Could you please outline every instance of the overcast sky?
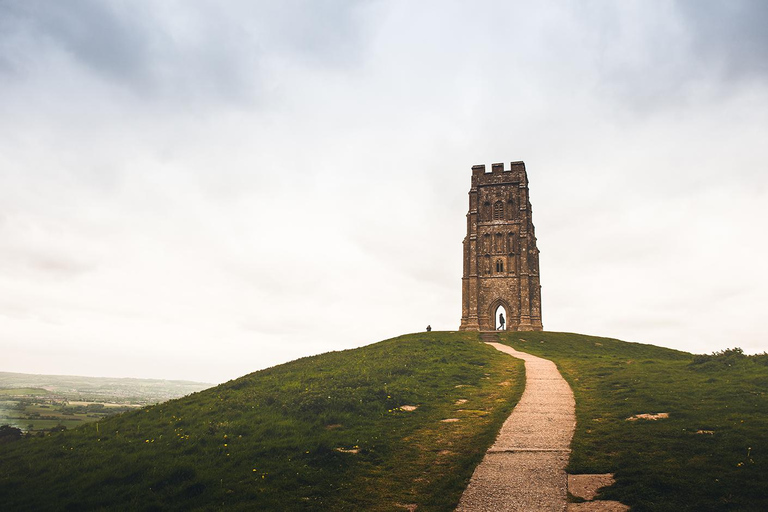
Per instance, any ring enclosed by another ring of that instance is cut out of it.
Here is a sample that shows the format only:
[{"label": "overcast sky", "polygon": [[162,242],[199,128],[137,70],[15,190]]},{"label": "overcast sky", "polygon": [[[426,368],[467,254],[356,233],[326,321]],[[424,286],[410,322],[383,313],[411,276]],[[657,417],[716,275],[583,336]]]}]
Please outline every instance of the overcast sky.
[{"label": "overcast sky", "polygon": [[355,1],[208,1],[0,0],[0,371],[184,379],[218,382],[298,357],[367,344],[432,325],[435,330],[457,330],[461,315],[461,259],[472,164],[526,161],[541,267],[543,323],[546,329],[615,337],[702,353],[737,346],[749,352],[768,351],[768,3],[760,0],[463,2]]}]

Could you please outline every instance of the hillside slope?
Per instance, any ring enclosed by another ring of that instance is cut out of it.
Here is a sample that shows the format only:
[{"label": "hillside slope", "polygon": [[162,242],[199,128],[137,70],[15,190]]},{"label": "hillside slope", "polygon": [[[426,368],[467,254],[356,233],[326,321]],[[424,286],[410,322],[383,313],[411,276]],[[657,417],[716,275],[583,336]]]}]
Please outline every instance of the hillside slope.
[{"label": "hillside slope", "polygon": [[521,363],[477,341],[477,333],[426,333],[404,336],[358,349],[315,356],[257,372],[187,397],[110,418],[88,426],[42,438],[26,439],[0,446],[0,502],[6,510],[182,510],[226,508],[230,510],[404,510],[408,504],[417,504],[420,510],[452,510],[472,472],[522,392],[524,377]]},{"label": "hillside slope", "polygon": [[[698,356],[650,345],[565,333],[509,333],[501,335],[502,342],[521,350],[553,360],[574,391],[576,402],[577,424],[568,471],[575,474],[615,472],[616,484],[603,492],[603,499],[615,499],[632,506],[632,511],[768,511],[768,355],[745,356],[737,350],[728,350],[714,356]],[[669,418],[627,420],[637,415],[667,413]]]},{"label": "hillside slope", "polygon": [[[419,510],[453,510],[472,472],[522,392],[524,373],[521,362],[478,342],[477,333],[432,333],[407,335],[358,349],[306,358],[255,373],[190,396],[115,417],[73,431],[0,445],[0,501],[7,510],[213,510],[405,510],[417,504]],[[569,468],[570,473],[615,472],[617,484],[603,491],[602,498],[619,500],[639,511],[768,511],[768,356],[746,356],[732,350],[711,356],[699,356],[649,345],[567,333],[512,333],[501,333],[501,341],[521,350],[553,360],[575,391],[577,422]],[[666,419],[629,421],[634,415],[668,413]]]}]

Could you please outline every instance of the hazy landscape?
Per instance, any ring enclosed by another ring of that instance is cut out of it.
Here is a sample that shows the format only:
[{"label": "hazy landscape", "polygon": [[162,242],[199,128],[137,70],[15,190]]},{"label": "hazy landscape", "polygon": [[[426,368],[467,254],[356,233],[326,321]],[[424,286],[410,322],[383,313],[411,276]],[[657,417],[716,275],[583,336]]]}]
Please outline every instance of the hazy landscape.
[{"label": "hazy landscape", "polygon": [[212,384],[183,381],[174,381],[153,379],[108,378],[43,375],[0,372],[0,425],[9,425],[31,433],[69,428],[96,421],[110,415],[183,396],[207,388]]}]

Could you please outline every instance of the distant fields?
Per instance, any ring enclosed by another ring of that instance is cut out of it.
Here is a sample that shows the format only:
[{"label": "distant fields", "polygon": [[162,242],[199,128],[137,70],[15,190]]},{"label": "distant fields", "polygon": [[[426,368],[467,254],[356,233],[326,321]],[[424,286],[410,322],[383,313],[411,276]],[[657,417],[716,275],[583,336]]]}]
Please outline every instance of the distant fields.
[{"label": "distant fields", "polygon": [[[358,349],[310,357],[254,373],[193,395],[109,418],[70,431],[0,445],[0,503],[10,510],[216,510],[406,510],[416,505],[418,511],[452,511],[473,470],[521,394],[525,375],[521,362],[478,342],[477,333],[431,333],[403,336]],[[603,492],[602,498],[619,500],[639,511],[768,511],[768,356],[746,356],[732,349],[713,356],[699,356],[649,345],[567,333],[501,333],[502,343],[553,360],[574,389],[578,421],[569,468],[570,473],[615,473],[617,483]],[[668,413],[668,419],[627,421],[643,413]]]},{"label": "distant fields", "polygon": [[28,432],[37,433],[53,429],[72,428],[102,419],[110,415],[181,396],[210,386],[205,384],[182,381],[167,381],[147,379],[125,379],[40,375],[0,372],[0,425],[8,424]]},{"label": "distant fields", "polygon": [[0,371],[0,388],[3,394],[13,394],[19,392],[13,390],[24,389],[29,395],[42,394],[52,394],[68,400],[98,402],[135,403],[148,404],[176,398],[210,387],[211,384],[187,381],[150,379],[93,377],[26,374]]},{"label": "distant fields", "polygon": [[24,388],[20,388],[0,389],[0,396],[47,396],[52,393],[46,389],[38,388]]},{"label": "distant fields", "polygon": [[7,424],[21,429],[25,432],[37,433],[53,429],[70,428],[97,421],[111,415],[141,407],[144,404],[117,404],[83,401],[71,402],[44,389],[26,388],[17,389],[0,389],[0,425]]}]

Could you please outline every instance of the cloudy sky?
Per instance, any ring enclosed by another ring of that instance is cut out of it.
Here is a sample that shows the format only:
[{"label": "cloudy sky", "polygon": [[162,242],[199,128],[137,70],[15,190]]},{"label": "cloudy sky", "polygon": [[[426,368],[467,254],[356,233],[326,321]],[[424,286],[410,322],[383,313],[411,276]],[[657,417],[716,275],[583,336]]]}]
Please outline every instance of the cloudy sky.
[{"label": "cloudy sky", "polygon": [[457,330],[461,314],[461,256],[472,164],[525,160],[541,257],[544,328],[614,337],[703,353],[739,345],[749,352],[768,351],[768,30],[768,3],[759,0],[463,2],[439,1],[208,1],[0,0],[0,371],[187,379],[218,382],[302,356],[360,346],[432,325],[437,330]]}]

